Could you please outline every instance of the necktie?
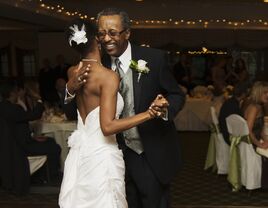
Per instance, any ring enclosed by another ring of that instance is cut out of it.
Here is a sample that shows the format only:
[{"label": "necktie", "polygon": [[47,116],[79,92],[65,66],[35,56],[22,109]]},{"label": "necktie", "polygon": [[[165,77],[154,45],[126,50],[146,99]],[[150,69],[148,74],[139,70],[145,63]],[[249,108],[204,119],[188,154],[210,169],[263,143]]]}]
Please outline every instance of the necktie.
[{"label": "necktie", "polygon": [[[122,112],[121,117],[125,118],[128,117],[135,115],[134,109],[133,90],[132,79],[132,75],[131,71],[127,71],[127,73],[124,73],[123,69],[121,67],[121,63],[120,61],[117,57],[115,60],[115,64],[116,68],[115,70],[119,75],[121,80],[120,81],[119,91],[122,96],[124,100],[124,107]],[[143,151],[143,147],[139,138],[139,134],[137,128],[138,127],[133,127],[133,128],[126,130],[122,133],[125,140],[125,144],[130,148],[139,154]]]},{"label": "necktie", "polygon": [[119,90],[120,94],[124,97],[122,94],[123,92],[122,93],[124,86],[124,81],[122,81],[125,74],[122,68],[121,67],[121,62],[118,57],[117,59],[116,57],[115,62],[115,66],[116,66],[115,70],[118,74],[120,78],[120,83]]}]

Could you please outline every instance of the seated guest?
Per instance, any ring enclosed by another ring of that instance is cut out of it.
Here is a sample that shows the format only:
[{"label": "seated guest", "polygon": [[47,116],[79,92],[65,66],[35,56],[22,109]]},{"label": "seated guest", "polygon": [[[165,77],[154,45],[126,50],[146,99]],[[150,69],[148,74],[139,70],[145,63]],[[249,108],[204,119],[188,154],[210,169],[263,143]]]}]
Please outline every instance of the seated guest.
[{"label": "seated guest", "polygon": [[55,90],[54,88],[54,84],[56,79],[53,68],[52,67],[48,58],[45,58],[43,61],[43,67],[40,69],[38,77],[38,81],[40,88],[40,94],[42,98],[43,101],[45,101],[49,100],[51,93]]},{"label": "seated guest", "polygon": [[230,145],[229,134],[227,129],[226,120],[227,117],[232,114],[237,114],[241,116],[242,116],[241,105],[241,104],[243,100],[246,96],[248,88],[248,86],[246,83],[242,83],[240,84],[239,84],[235,87],[233,92],[233,96],[225,101],[221,107],[219,115],[219,124],[220,130],[226,143]]},{"label": "seated guest", "polygon": [[[264,139],[263,131],[264,123],[264,113],[263,109],[264,105],[268,103],[268,82],[259,81],[255,83],[254,84],[251,90],[250,97],[248,104],[245,108],[245,110],[243,113],[248,125],[249,129],[249,135],[253,145],[261,148],[266,149],[268,148],[268,140]],[[268,158],[264,157],[262,157],[262,185],[261,183],[262,188],[268,188]]]},{"label": "seated guest", "polygon": [[54,103],[53,103],[57,108],[62,109],[64,103],[65,91],[66,81],[62,78],[58,78],[56,81],[55,86],[55,90],[56,88],[54,95]]},{"label": "seated guest", "polygon": [[17,104],[21,105],[21,106],[25,111],[32,110],[36,104],[36,98],[34,97],[40,97],[39,85],[37,81],[31,80],[29,80],[24,82],[22,81],[18,83],[18,95]]},{"label": "seated guest", "polygon": [[193,88],[192,85],[192,81],[191,64],[191,58],[188,53],[181,53],[179,62],[176,63],[173,68],[173,73],[176,80],[178,84],[184,87],[188,90],[188,92]]},{"label": "seated guest", "polygon": [[0,104],[0,118],[4,119],[10,126],[13,131],[15,139],[18,145],[22,148],[26,155],[30,156],[39,155],[47,155],[48,159],[48,163],[50,172],[52,178],[58,176],[59,172],[59,159],[61,150],[58,144],[52,138],[42,137],[32,137],[29,122],[41,118],[44,108],[42,102],[38,93],[34,92],[28,95],[36,102],[32,109],[28,109],[25,111],[21,106],[17,104],[18,96],[18,88],[16,82],[10,82],[2,85],[2,92],[3,100]]}]

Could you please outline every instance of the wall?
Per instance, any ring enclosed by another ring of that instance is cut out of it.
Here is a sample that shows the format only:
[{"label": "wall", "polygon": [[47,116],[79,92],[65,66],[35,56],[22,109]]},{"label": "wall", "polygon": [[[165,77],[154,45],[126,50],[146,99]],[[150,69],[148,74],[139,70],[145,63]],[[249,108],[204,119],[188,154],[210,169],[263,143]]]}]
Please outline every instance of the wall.
[{"label": "wall", "polygon": [[68,42],[65,37],[63,32],[39,32],[38,34],[38,38],[39,58],[39,63],[41,67],[42,65],[42,61],[44,58],[48,58],[51,62],[52,65],[55,65],[55,59],[58,54],[64,55],[66,62],[72,64],[76,64],[79,60],[78,54],[72,49],[69,47]]},{"label": "wall", "polygon": [[4,47],[9,46],[11,50],[11,66],[10,70],[12,76],[16,76],[20,66],[17,66],[16,59],[16,48],[31,50],[35,50],[37,58],[38,56],[38,45],[37,32],[32,30],[30,31],[26,31],[18,30],[20,31],[15,30],[12,30],[8,31],[1,31],[0,34],[0,48]]}]

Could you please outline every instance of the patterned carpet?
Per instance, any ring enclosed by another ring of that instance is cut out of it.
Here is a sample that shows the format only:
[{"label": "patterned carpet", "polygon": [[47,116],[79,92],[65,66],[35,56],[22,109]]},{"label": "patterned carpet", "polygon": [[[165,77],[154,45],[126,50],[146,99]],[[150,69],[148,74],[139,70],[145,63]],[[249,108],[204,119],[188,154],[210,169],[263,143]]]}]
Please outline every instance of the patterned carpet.
[{"label": "patterned carpet", "polygon": [[210,172],[203,170],[209,138],[209,133],[205,132],[198,133],[188,132],[179,133],[182,141],[184,160],[184,166],[175,179],[172,184],[172,204],[173,208],[184,207],[231,207],[235,206],[246,207],[268,207],[268,191],[256,190],[250,193],[246,190],[236,193],[232,192],[225,175],[220,176]]},{"label": "patterned carpet", "polygon": [[[236,193],[231,192],[231,189],[226,180],[226,176],[217,176],[216,174],[203,170],[209,136],[208,132],[181,132],[180,137],[182,141],[184,161],[184,165],[182,169],[174,180],[171,188],[172,208],[248,208],[252,207],[257,208],[261,208],[268,207],[268,191],[257,190],[250,193],[246,190]],[[59,188],[58,186],[44,186],[42,187],[32,187],[31,192],[28,196],[19,197],[0,191],[0,208],[57,208],[57,200]]]}]

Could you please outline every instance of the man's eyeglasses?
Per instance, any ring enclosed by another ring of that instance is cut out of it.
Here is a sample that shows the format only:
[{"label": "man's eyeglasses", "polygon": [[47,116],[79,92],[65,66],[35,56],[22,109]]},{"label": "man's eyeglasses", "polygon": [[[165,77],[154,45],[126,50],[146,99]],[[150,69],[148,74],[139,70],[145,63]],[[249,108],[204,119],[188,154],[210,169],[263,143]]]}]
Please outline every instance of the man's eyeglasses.
[{"label": "man's eyeglasses", "polygon": [[107,35],[111,38],[119,37],[122,33],[126,31],[128,29],[124,29],[121,31],[109,30],[108,32],[104,31],[99,31],[97,34],[98,38],[100,39],[104,39],[107,34],[109,34]]}]

